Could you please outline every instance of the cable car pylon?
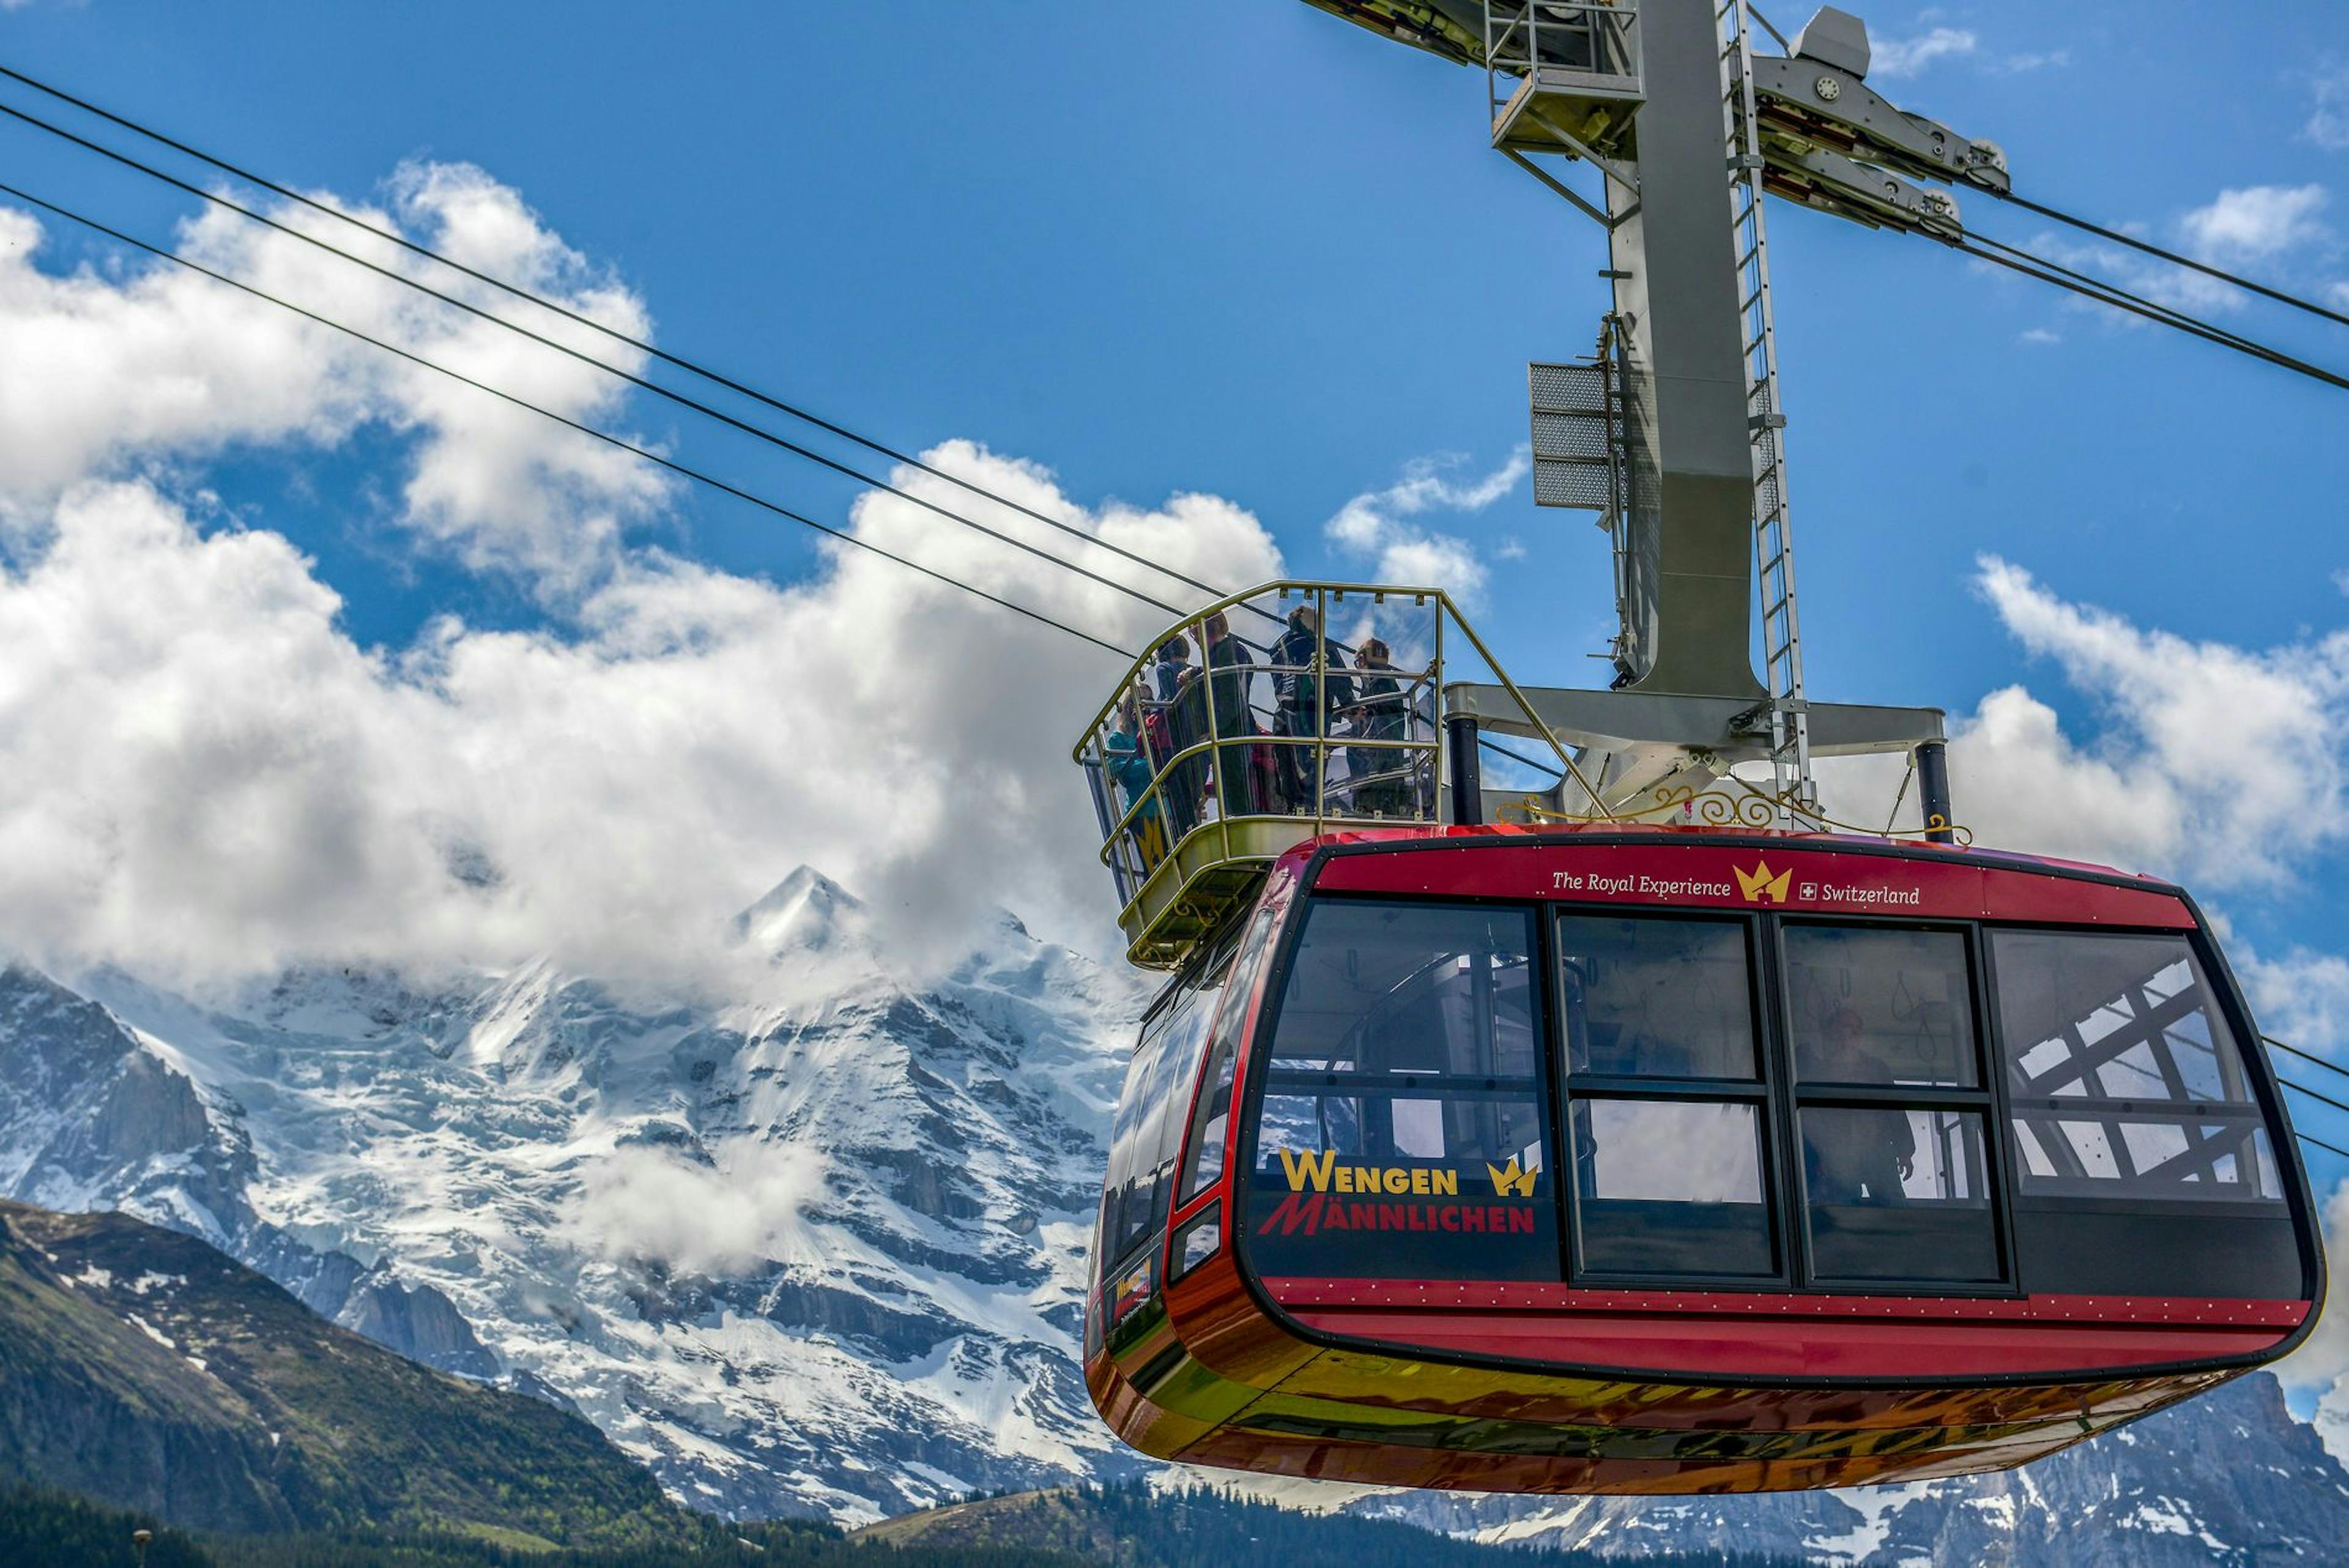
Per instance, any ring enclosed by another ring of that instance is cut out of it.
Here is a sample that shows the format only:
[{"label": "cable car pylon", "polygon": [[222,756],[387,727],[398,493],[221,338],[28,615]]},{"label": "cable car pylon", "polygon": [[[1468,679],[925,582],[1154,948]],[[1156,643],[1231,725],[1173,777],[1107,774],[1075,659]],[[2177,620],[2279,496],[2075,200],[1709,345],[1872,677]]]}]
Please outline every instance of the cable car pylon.
[{"label": "cable car pylon", "polygon": [[[1350,1482],[1529,1492],[1713,1492],[1918,1480],[2023,1464],[2276,1360],[2311,1333],[2325,1287],[2320,1231],[2279,1079],[2209,923],[2185,890],[2162,879],[1982,848],[1954,825],[1940,711],[1814,702],[1805,687],[1764,196],[1957,244],[1965,233],[1951,185],[2004,194],[2005,156],[1877,95],[1865,26],[1827,7],[1776,56],[1756,52],[1745,0],[1309,0],[1381,34],[1487,73],[1491,143],[1605,230],[1612,298],[1591,358],[1529,368],[1537,502],[1598,512],[1612,538],[1619,628],[1606,691],[1517,685],[1439,589],[1288,581],[1218,599],[1165,630],[1114,686],[1079,742],[1133,961],[1171,975],[1143,1023],[1114,1119],[1085,1309],[1085,1376],[1097,1409],[1126,1442],[1164,1459]],[[1924,819],[1914,836],[1835,823],[1819,805],[1816,758],[1908,751]]]}]

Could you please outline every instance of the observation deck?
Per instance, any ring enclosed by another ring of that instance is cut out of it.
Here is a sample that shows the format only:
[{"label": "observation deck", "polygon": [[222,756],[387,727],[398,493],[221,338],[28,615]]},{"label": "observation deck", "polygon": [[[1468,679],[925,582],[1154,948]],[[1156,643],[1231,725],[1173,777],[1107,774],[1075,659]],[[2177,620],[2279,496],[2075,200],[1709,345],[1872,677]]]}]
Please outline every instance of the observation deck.
[{"label": "observation deck", "polygon": [[1268,866],[1293,846],[1330,832],[1358,828],[1432,827],[1459,819],[1451,804],[1453,773],[1444,748],[1446,656],[1499,670],[1447,597],[1435,588],[1278,581],[1216,602],[1161,633],[1122,678],[1073,751],[1091,788],[1133,963],[1169,970],[1253,894]]}]

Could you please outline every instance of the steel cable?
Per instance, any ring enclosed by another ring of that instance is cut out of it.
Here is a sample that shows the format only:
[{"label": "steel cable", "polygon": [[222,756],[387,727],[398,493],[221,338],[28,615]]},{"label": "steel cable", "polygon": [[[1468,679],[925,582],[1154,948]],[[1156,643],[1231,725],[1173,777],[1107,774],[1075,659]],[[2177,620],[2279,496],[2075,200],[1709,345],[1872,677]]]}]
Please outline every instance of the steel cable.
[{"label": "steel cable", "polygon": [[[667,364],[895,462],[929,474],[1215,597],[1225,597],[1225,590],[1072,526],[1060,520],[681,355],[663,349],[523,286],[458,261],[408,237],[370,224],[350,213],[20,71],[0,64],[1,76],[268,192],[561,317]],[[129,165],[146,170],[134,160],[9,106],[0,105],[0,110]],[[155,171],[145,171],[212,201],[209,193]]]},{"label": "steel cable", "polygon": [[2153,321],[2342,389],[2349,389],[2349,378],[2260,344],[2108,284],[2091,279],[2018,248],[1998,242],[1976,243],[1976,236],[1943,242],[1961,253]]},{"label": "steel cable", "polygon": [[2349,1077],[2349,1068],[2262,1033],[2260,1037],[2264,1044],[2343,1076]]},{"label": "steel cable", "polygon": [[[938,515],[1179,618],[1181,607],[978,522],[739,418],[390,269],[339,248],[234,202],[2,102],[0,112],[109,159],[137,171],[293,238],[600,370],[615,378],[879,491],[894,494]],[[1061,530],[1089,542],[1104,543],[1068,524],[1043,519]],[[576,321],[590,319],[567,311]]]},{"label": "steel cable", "polygon": [[610,433],[574,420],[291,302],[252,285],[10,185],[0,183],[0,192],[197,274],[546,419],[684,477],[941,582],[1131,660],[1139,655],[1044,614],[1003,598],[945,573],[928,567]]},{"label": "steel cable", "polygon": [[1997,199],[2100,238],[2122,245],[2340,325],[2349,326],[2349,316],[2281,290],[2246,278],[2127,234],[2084,220],[2008,192],[1982,189]]}]

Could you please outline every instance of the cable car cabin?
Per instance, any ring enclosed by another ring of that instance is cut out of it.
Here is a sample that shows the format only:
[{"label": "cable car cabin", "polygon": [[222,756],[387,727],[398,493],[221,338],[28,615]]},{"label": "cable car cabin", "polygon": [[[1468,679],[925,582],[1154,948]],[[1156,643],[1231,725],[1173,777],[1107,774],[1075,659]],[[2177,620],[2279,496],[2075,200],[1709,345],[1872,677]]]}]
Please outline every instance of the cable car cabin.
[{"label": "cable car cabin", "polygon": [[1288,852],[1172,980],[1143,1023],[1116,1116],[1084,1334],[1088,1387],[1124,1440],[1162,1458],[1350,1482],[1503,1490],[1691,1492],[1834,1486],[1949,1475],[2025,1462],[2276,1359],[2309,1332],[2322,1291],[2322,1258],[2295,1146],[2241,995],[2195,905],[2176,887],[2097,869],[1934,845],[1700,828],[1433,826],[1323,830]]}]

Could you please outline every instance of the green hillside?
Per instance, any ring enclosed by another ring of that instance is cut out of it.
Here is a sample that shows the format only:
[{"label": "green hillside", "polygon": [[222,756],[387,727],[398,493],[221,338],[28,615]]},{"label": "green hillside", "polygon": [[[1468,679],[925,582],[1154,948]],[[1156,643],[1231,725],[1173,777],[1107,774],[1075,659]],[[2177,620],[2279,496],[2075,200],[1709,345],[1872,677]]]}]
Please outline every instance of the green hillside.
[{"label": "green hillside", "polygon": [[585,1421],[543,1402],[429,1370],[321,1319],[283,1290],[200,1241],[118,1215],[69,1216],[0,1203],[0,1479],[59,1489],[191,1529],[240,1533],[414,1528],[463,1531],[522,1544],[616,1544],[682,1539],[689,1526],[649,1477]]}]

